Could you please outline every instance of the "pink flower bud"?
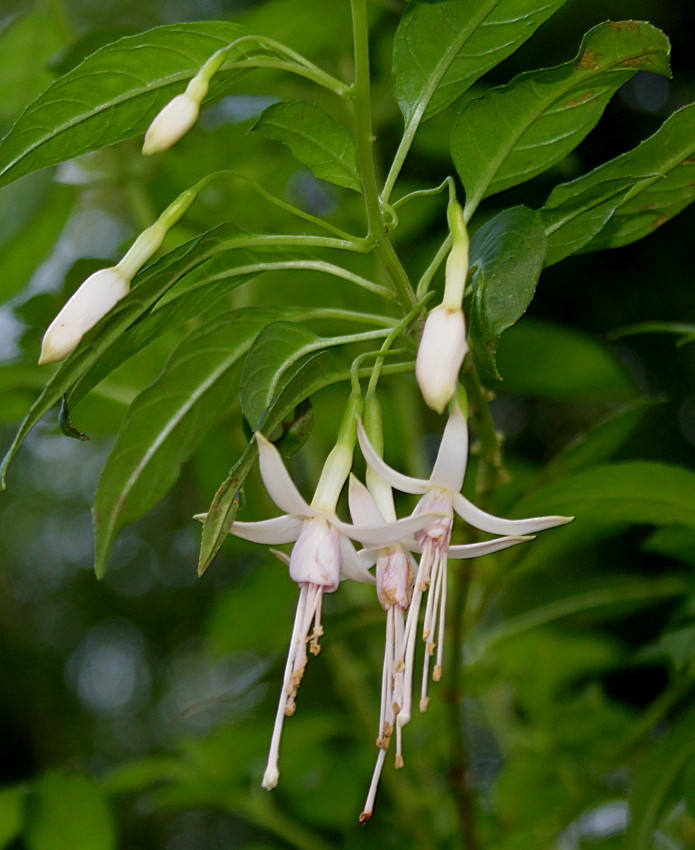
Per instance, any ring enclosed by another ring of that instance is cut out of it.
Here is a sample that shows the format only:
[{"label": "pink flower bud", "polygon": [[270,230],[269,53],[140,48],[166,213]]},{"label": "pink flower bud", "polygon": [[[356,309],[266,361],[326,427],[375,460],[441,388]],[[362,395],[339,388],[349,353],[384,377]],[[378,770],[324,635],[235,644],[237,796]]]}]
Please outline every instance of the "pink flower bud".
[{"label": "pink flower bud", "polygon": [[71,353],[81,340],[82,336],[113,308],[116,303],[128,293],[130,285],[129,280],[118,267],[112,267],[97,271],[85,280],[64,306],[48,328],[43,339],[39,364],[59,361]]},{"label": "pink flower bud", "polygon": [[453,308],[442,304],[431,311],[428,316],[418,350],[415,370],[418,383],[424,399],[428,406],[440,413],[455,394],[460,369],[468,347],[466,337],[466,326],[463,311],[459,308]]}]

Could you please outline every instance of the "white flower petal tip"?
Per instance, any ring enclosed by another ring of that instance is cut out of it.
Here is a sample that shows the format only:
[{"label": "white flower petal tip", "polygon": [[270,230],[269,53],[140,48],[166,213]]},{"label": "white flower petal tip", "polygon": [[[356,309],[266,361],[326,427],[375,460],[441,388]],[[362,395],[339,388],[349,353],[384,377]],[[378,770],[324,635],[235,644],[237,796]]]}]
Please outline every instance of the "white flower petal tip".
[{"label": "white flower petal tip", "polygon": [[279,770],[275,767],[268,767],[264,773],[261,785],[266,790],[270,791],[277,787],[279,780]]},{"label": "white flower petal tip", "polygon": [[142,149],[143,155],[150,155],[167,150],[182,138],[193,126],[196,122],[199,114],[199,104],[189,93],[181,93],[168,102],[152,121],[146,133]]},{"label": "white flower petal tip", "polygon": [[208,515],[207,511],[203,513],[195,514],[192,518],[197,521],[203,523],[206,521]]},{"label": "white flower petal tip", "polygon": [[443,304],[431,310],[427,318],[418,350],[415,369],[417,379],[423,398],[428,406],[441,414],[456,391],[460,369],[468,349],[464,314],[460,308],[452,308]]},{"label": "white flower petal tip", "polygon": [[130,286],[129,281],[118,267],[110,267],[96,272],[87,278],[66,303],[48,328],[43,338],[39,364],[41,365],[62,360],[74,350],[84,335],[88,331],[101,319],[128,293]]},{"label": "white flower petal tip", "polygon": [[402,492],[417,495],[424,495],[432,486],[428,480],[414,478],[398,472],[388,465],[375,450],[368,437],[360,418],[357,416],[357,431],[358,439],[364,458],[372,469],[383,479],[394,488]]},{"label": "white flower petal tip", "polygon": [[290,556],[283,552],[274,548],[270,548],[269,551],[271,554],[285,565],[289,567],[290,563]]}]

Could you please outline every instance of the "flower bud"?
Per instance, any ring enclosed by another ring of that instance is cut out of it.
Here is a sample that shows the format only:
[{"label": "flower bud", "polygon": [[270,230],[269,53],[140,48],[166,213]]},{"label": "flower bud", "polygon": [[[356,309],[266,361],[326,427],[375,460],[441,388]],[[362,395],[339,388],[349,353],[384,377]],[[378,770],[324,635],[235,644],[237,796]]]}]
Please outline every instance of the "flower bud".
[{"label": "flower bud", "polygon": [[143,155],[150,155],[167,150],[182,138],[193,126],[197,120],[200,106],[200,102],[187,91],[176,96],[164,106],[162,110],[155,116],[146,133],[142,150]]},{"label": "flower bud", "polygon": [[412,595],[413,579],[413,572],[406,554],[401,545],[395,545],[379,551],[376,567],[376,577],[377,595],[382,608],[386,610],[395,605],[404,610],[409,607]]},{"label": "flower bud", "polygon": [[130,286],[128,278],[117,266],[98,270],[85,280],[64,306],[48,328],[43,339],[39,364],[55,362],[64,358],[76,347],[83,335],[111,310],[116,303],[128,293]]},{"label": "flower bud", "polygon": [[310,584],[321,587],[326,592],[334,592],[340,584],[341,553],[339,532],[321,516],[305,520],[290,556],[290,577],[299,584]]},{"label": "flower bud", "polygon": [[418,383],[424,399],[428,406],[441,413],[456,391],[459,372],[465,355],[468,350],[465,318],[462,310],[442,304],[432,310],[428,315],[418,350],[415,370]]}]

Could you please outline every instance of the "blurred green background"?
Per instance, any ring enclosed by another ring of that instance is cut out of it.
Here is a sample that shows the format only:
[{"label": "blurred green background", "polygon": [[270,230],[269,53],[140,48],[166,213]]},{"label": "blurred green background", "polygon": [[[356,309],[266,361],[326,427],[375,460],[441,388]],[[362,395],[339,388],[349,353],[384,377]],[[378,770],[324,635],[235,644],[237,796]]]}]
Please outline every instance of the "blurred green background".
[{"label": "blurred green background", "polygon": [[[41,423],[21,453],[0,503],[0,781],[10,789],[25,782],[45,824],[7,847],[108,848],[113,840],[100,795],[109,795],[122,833],[117,845],[130,850],[208,850],[271,847],[445,847],[455,821],[446,792],[446,741],[437,738],[445,701],[412,724],[405,754],[413,775],[387,773],[374,821],[365,832],[355,825],[372,766],[381,630],[378,610],[364,607],[363,587],[329,599],[329,627],[337,638],[311,666],[283,746],[283,784],[270,797],[259,788],[296,588],[260,548],[228,543],[202,580],[196,577],[198,529],[190,516],[204,509],[243,445],[238,412],[216,427],[167,499],[122,533],[105,579],[99,583],[92,573],[91,497],[125,402],[157,375],[171,342],[167,339],[113,376],[74,412],[76,424],[93,437],[87,444],[62,437],[53,418]],[[666,692],[679,659],[690,659],[690,635],[664,649],[658,642],[688,606],[689,594],[665,595],[645,608],[611,609],[609,616],[575,616],[500,646],[469,673],[475,694],[468,725],[475,783],[488,803],[488,849],[611,847],[625,821],[621,775],[614,776],[615,801],[591,822],[578,817],[599,799],[572,789],[601,759],[620,730]],[[503,377],[492,411],[506,436],[513,479],[505,496],[511,503],[539,467],[588,426],[630,401],[651,400],[615,456],[691,465],[695,434],[695,346],[676,347],[670,334],[610,339],[613,330],[642,320],[695,321],[692,256],[695,210],[689,209],[645,240],[624,248],[571,258],[545,272],[527,318],[506,339],[499,359]],[[3,449],[45,377],[34,364],[41,334],[69,290],[95,267],[89,261],[111,258],[179,192],[209,171],[230,166],[341,226],[362,227],[359,201],[302,171],[283,148],[247,133],[254,118],[276,95],[318,97],[306,85],[260,72],[203,113],[199,126],[167,155],[145,162],[134,140],[0,189],[0,376]],[[281,39],[338,75],[350,76],[349,4],[310,0],[231,3],[223,0],[43,0],[33,3],[4,0],[0,9],[0,132],[54,79],[101,45],[158,24],[201,19],[240,19],[252,29]],[[636,145],[677,108],[695,99],[695,5],[684,0],[571,0],[529,43],[486,78],[486,85],[505,81],[520,71],[571,59],[585,30],[604,19],[646,19],[664,30],[672,41],[673,81],[640,72],[619,93],[590,137],[553,171],[487,202],[486,213],[517,202],[540,207],[551,188]],[[507,584],[496,601],[496,612],[514,613],[577,582],[628,575],[692,582],[694,533],[656,537],[646,524],[578,548]],[[173,235],[180,240],[224,220],[267,231],[287,224],[240,183],[210,190]],[[376,130],[383,156],[395,150],[401,125],[390,83],[390,48],[402,4],[373,2]],[[446,141],[455,105],[423,127],[404,172],[403,188],[436,184],[452,171]],[[423,270],[443,235],[443,205],[436,199],[407,207],[396,238],[412,273]],[[330,392],[316,402],[317,433],[293,466],[303,485],[313,480],[339,414],[340,393]],[[420,426],[407,420],[415,389],[402,386],[389,409],[402,415],[392,439],[415,438],[422,458],[432,453],[440,426],[433,416]],[[54,802],[54,836],[61,831],[61,808],[73,808],[75,819],[94,817],[92,844],[45,842],[47,799]],[[279,285],[296,287],[297,303],[319,297],[336,306],[351,306],[349,289],[327,294],[303,278],[266,277],[253,289],[254,304]],[[0,847],[16,808],[16,792],[0,792]],[[695,846],[682,825],[659,847]],[[75,783],[62,786],[49,770],[75,774]],[[410,807],[414,815],[404,823],[395,816]],[[503,768],[503,749],[517,754]],[[268,516],[270,502],[253,510]]]}]

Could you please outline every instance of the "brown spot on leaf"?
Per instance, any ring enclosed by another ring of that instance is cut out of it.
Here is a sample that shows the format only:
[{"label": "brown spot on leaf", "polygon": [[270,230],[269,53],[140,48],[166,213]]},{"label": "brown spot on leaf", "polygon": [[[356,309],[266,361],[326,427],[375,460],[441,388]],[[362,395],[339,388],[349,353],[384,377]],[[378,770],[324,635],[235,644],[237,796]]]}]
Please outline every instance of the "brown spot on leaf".
[{"label": "brown spot on leaf", "polygon": [[568,108],[572,108],[581,105],[594,98],[596,94],[595,89],[587,92],[581,96],[572,100],[568,101],[566,105]]},{"label": "brown spot on leaf", "polygon": [[610,27],[619,31],[637,31],[641,28],[639,22],[632,20],[628,20],[624,21],[619,21],[615,22],[611,21],[605,24]]},{"label": "brown spot on leaf", "polygon": [[597,60],[602,55],[593,50],[587,49],[577,60],[577,68],[599,70],[601,66]]}]

